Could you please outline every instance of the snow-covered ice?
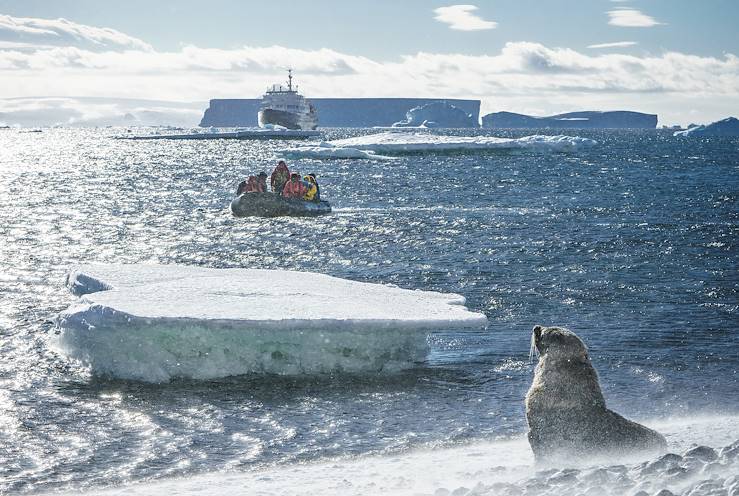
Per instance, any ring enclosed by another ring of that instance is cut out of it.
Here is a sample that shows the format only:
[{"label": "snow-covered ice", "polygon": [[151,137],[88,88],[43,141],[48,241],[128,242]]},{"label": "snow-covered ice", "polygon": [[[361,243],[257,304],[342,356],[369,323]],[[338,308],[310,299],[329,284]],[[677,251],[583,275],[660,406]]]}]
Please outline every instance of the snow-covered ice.
[{"label": "snow-covered ice", "polygon": [[[471,150],[527,150],[564,152],[581,150],[598,144],[594,140],[580,137],[535,135],[518,138],[505,138],[485,136],[456,136],[442,135],[425,132],[397,132],[388,131],[379,133],[325,142],[321,143],[320,149],[332,150],[338,158],[343,150],[352,150],[372,152],[376,154],[389,154],[431,152],[449,152]],[[302,146],[281,150],[292,158],[315,158],[316,146]],[[328,151],[322,151],[324,158],[332,158]],[[376,155],[360,158],[377,158]]]},{"label": "snow-covered ice", "polygon": [[426,358],[428,332],[441,329],[482,328],[488,323],[485,315],[467,310],[463,296],[358,282],[310,272],[249,269],[214,269],[195,267],[151,265],[87,265],[74,270],[68,275],[67,284],[72,292],[81,296],[81,301],[59,315],[56,321],[60,331],[53,343],[63,353],[88,365],[95,374],[160,383],[177,377],[204,379],[251,373],[301,374],[305,373],[387,371],[405,368]]},{"label": "snow-covered ice", "polygon": [[358,159],[381,160],[395,160],[398,158],[378,154],[371,150],[361,150],[356,148],[346,147],[337,147],[328,142],[322,142],[317,146],[304,146],[297,148],[290,148],[283,151],[282,156],[289,159],[305,158],[312,159]]},{"label": "snow-covered ice", "polygon": [[665,420],[647,423],[667,435],[671,454],[649,460],[634,460],[626,464],[613,465],[607,462],[595,462],[573,468],[564,459],[561,467],[537,471],[525,437],[477,442],[458,446],[378,456],[337,458],[306,463],[295,463],[246,472],[228,472],[133,485],[91,493],[105,496],[122,495],[158,495],[206,496],[226,494],[277,495],[406,496],[497,496],[530,495],[567,496],[578,494],[598,496],[613,495],[688,495],[692,496],[733,495],[739,493],[739,443],[735,440],[739,429],[739,415]]},{"label": "snow-covered ice", "polygon": [[412,108],[406,114],[406,119],[393,124],[393,127],[415,127],[438,128],[475,128],[480,127],[476,117],[447,102],[440,101],[430,103]]}]

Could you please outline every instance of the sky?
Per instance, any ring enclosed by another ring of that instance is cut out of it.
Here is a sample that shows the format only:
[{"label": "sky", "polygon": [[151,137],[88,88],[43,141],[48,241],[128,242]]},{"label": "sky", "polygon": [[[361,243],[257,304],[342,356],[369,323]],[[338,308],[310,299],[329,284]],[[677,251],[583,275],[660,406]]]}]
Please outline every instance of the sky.
[{"label": "sky", "polygon": [[285,68],[292,67],[302,92],[308,97],[405,97],[474,98],[482,100],[482,112],[508,111],[539,115],[578,110],[633,110],[659,114],[661,124],[711,122],[739,112],[739,0],[488,0],[462,4],[427,0],[399,0],[342,1],[326,0],[266,2],[238,0],[182,1],[0,0],[0,122],[58,111],[62,123],[101,123],[107,113],[121,112],[121,99],[135,99],[128,107],[153,112],[178,113],[184,123],[196,118],[210,98],[257,98],[270,83],[283,81]]}]

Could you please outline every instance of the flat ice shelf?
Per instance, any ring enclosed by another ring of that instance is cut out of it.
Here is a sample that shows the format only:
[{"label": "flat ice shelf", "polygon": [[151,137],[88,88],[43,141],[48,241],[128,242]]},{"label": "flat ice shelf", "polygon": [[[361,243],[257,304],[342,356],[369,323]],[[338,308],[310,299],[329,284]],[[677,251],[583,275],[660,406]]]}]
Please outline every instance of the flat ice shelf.
[{"label": "flat ice shelf", "polygon": [[350,138],[321,142],[319,146],[311,145],[293,147],[284,149],[282,153],[291,158],[353,158],[388,159],[382,153],[396,154],[403,153],[475,151],[486,150],[520,150],[566,152],[572,152],[591,147],[597,144],[595,140],[574,136],[563,136],[533,135],[520,138],[506,138],[487,136],[457,136],[443,135],[426,132],[407,132],[388,131]]},{"label": "flat ice shelf", "polygon": [[119,139],[144,140],[160,139],[177,140],[197,140],[220,139],[303,139],[319,137],[323,134],[320,130],[295,130],[283,128],[271,127],[273,128],[257,128],[241,129],[230,131],[204,131],[185,133],[153,134],[147,135],[120,136]]},{"label": "flat ice shelf", "polygon": [[426,337],[431,330],[478,329],[488,324],[485,315],[467,310],[463,296],[352,281],[315,273],[279,270],[227,269],[153,265],[85,265],[70,272],[66,283],[73,292],[81,296],[80,302],[59,315],[56,321],[60,331],[53,343],[64,353],[89,365],[94,374],[158,382],[177,377],[204,379],[259,372],[287,374],[339,372],[398,371],[424,359],[428,350]]}]

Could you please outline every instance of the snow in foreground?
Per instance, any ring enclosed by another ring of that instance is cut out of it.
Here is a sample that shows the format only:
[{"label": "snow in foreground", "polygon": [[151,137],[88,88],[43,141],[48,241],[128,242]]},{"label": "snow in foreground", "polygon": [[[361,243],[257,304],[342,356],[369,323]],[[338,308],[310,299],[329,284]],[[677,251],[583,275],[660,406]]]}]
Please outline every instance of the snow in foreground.
[{"label": "snow in foreground", "polygon": [[[560,152],[575,151],[594,146],[598,143],[593,140],[579,137],[534,135],[521,138],[506,138],[483,136],[456,136],[440,135],[424,132],[396,132],[389,131],[357,137],[324,142],[317,146],[294,147],[281,150],[284,154],[292,158],[388,158],[378,155],[385,153],[392,154],[422,152],[447,152],[471,150],[518,150],[555,151]],[[362,157],[361,152],[367,153]]]},{"label": "snow in foreground", "polygon": [[[578,467],[563,467],[536,471],[526,438],[477,443],[451,448],[410,452],[397,455],[351,458],[285,465],[249,472],[211,474],[151,483],[143,483],[105,491],[97,490],[89,494],[114,495],[189,495],[206,496],[227,494],[240,495],[352,495],[485,496],[540,495],[556,496],[589,495],[688,495],[692,496],[737,495],[739,489],[739,416],[668,420],[648,424],[667,436],[671,454],[648,460],[634,460],[626,464],[615,465],[606,461]],[[707,445],[696,450],[696,445]]]},{"label": "snow in foreground", "polygon": [[67,284],[72,292],[81,296],[81,301],[60,314],[57,319],[58,334],[51,343],[61,352],[88,365],[94,374],[161,383],[176,377],[206,379],[251,373],[301,374],[339,371],[362,372],[397,371],[424,359],[428,351],[427,334],[435,330],[482,328],[488,323],[485,315],[467,310],[464,297],[454,294],[408,290],[383,285],[357,282],[314,273],[277,270],[236,269],[212,269],[195,267],[148,265],[88,265],[73,270],[68,276]]}]

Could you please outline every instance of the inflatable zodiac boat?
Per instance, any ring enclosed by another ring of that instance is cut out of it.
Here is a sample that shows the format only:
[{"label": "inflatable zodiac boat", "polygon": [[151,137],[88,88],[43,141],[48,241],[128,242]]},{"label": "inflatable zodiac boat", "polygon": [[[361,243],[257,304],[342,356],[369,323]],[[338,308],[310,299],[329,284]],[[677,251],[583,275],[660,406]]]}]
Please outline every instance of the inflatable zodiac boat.
[{"label": "inflatable zodiac boat", "polygon": [[232,200],[230,207],[234,216],[241,217],[257,216],[262,217],[297,216],[316,216],[330,213],[332,209],[328,201],[323,201],[316,202],[312,201],[306,201],[299,199],[287,199],[273,193],[269,192],[260,193],[256,192],[250,192],[241,194]]}]

